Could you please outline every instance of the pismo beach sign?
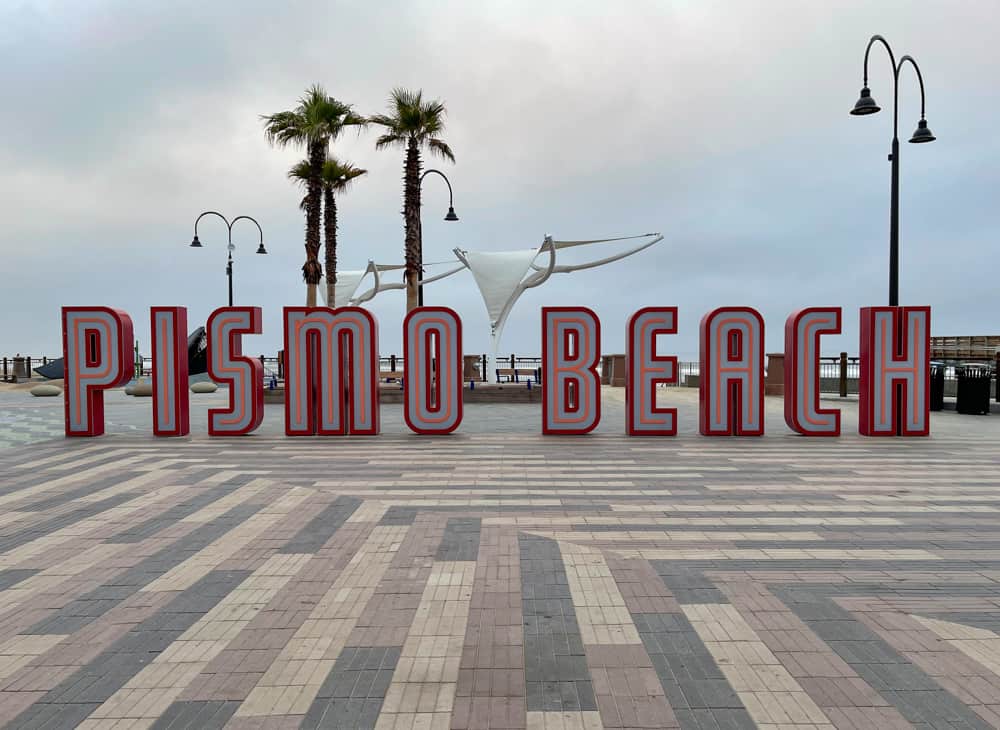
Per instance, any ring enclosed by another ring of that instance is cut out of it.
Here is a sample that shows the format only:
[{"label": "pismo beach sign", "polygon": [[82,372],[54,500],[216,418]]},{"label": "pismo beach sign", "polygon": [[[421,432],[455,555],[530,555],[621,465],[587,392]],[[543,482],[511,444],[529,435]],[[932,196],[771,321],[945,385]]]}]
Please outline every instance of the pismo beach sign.
[{"label": "pismo beach sign", "polygon": [[[286,378],[284,416],[287,436],[379,434],[377,321],[365,308],[285,307],[283,315]],[[929,397],[930,307],[864,307],[860,311],[859,433],[868,436],[925,436],[929,434]],[[764,434],[764,322],[758,311],[748,307],[725,307],[708,312],[700,323],[700,433],[707,436],[758,436]],[[103,391],[125,385],[134,375],[132,358],[133,326],[129,314],[109,307],[63,307],[65,435],[95,437],[104,433]],[[546,307],[542,309],[542,433],[582,435],[594,429],[601,418],[600,355],[600,323],[593,311],[584,307]],[[462,324],[455,311],[442,307],[422,307],[409,312],[404,321],[404,417],[409,428],[419,434],[447,434],[460,427],[463,415]],[[251,434],[263,422],[263,369],[259,360],[242,355],[242,336],[263,332],[260,307],[228,307],[215,310],[207,322],[208,374],[215,381],[228,386],[229,406],[208,410],[208,431],[213,437]],[[677,333],[677,307],[646,307],[636,312],[627,323],[626,433],[633,436],[674,436],[677,431],[677,410],[656,405],[655,386],[677,382],[677,359],[657,352],[656,337]],[[793,431],[806,436],[839,436],[840,410],[820,407],[819,358],[821,335],[841,333],[841,307],[812,307],[793,313],[785,322],[785,421]],[[152,340],[152,423],[155,436],[187,436],[190,422],[186,340],[187,315],[184,307],[152,307],[150,313]]]}]

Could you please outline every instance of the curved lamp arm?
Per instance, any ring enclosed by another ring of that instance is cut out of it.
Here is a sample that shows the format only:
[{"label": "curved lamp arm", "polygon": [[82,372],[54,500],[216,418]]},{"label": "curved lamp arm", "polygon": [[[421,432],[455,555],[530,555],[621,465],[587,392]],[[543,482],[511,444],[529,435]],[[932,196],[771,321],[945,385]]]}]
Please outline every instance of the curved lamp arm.
[{"label": "curved lamp arm", "polygon": [[422,184],[424,178],[431,173],[435,173],[444,179],[448,187],[449,193],[449,206],[453,208],[453,193],[452,188],[448,179],[442,172],[436,169],[427,169],[421,176],[419,180],[419,184]]},{"label": "curved lamp arm", "polygon": [[204,216],[209,215],[214,215],[222,219],[226,225],[227,229],[231,229],[231,224],[225,216],[218,212],[214,211],[206,211],[199,215],[196,220],[194,224],[194,235],[197,236],[197,227],[199,222]]},{"label": "curved lamp arm", "polygon": [[904,63],[908,61],[913,67],[917,75],[920,90],[921,102],[921,119],[925,119],[925,96],[924,85],[919,67],[913,57],[909,55],[905,55],[900,58],[899,65],[897,69],[897,76]]},{"label": "curved lamp arm", "polygon": [[894,55],[887,41],[883,36],[876,34],[871,37],[866,47],[864,62],[863,76],[864,80],[863,84],[864,88],[868,86],[868,60],[871,47],[877,42],[880,42],[886,50],[892,67],[893,75],[894,92],[893,97],[893,140],[898,139],[898,89],[899,65],[897,65]]},{"label": "curved lamp arm", "polygon": [[889,56],[894,75],[895,75],[897,67],[894,55],[887,41],[883,36],[876,34],[871,37],[866,47],[864,59],[863,77],[864,81],[863,85],[868,86],[868,60],[871,47],[877,42],[880,42],[885,48]]},{"label": "curved lamp arm", "polygon": [[236,222],[242,219],[248,220],[254,223],[258,229],[260,237],[260,243],[263,244],[263,233],[261,227],[257,221],[250,216],[244,215],[240,215],[233,219],[233,220],[229,225],[230,229],[234,226]]}]

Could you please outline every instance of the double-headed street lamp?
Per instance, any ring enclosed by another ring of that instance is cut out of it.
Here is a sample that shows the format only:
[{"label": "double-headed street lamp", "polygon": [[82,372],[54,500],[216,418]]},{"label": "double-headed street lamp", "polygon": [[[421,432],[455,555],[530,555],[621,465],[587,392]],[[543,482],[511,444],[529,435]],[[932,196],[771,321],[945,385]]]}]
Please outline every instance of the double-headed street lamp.
[{"label": "double-headed street lamp", "polygon": [[[454,210],[453,203],[453,194],[450,182],[446,176],[440,171],[436,169],[427,169],[421,176],[419,180],[419,185],[422,186],[423,181],[426,176],[431,173],[435,173],[444,179],[448,187],[449,193],[449,208],[444,220],[451,222],[458,221],[459,219]],[[422,239],[422,223],[418,222],[418,273],[422,281],[423,278]],[[422,283],[418,285],[418,302],[419,306],[423,306],[423,287]]]},{"label": "double-headed street lamp", "polygon": [[868,88],[868,60],[871,47],[878,41],[884,46],[888,53],[893,69],[894,95],[893,100],[893,137],[889,160],[892,164],[891,171],[891,198],[889,284],[889,306],[898,306],[899,244],[898,220],[899,216],[899,151],[898,128],[898,98],[899,76],[904,63],[909,62],[916,72],[921,94],[921,113],[917,128],[909,140],[910,143],[920,143],[931,142],[936,139],[929,129],[925,117],[924,87],[920,70],[913,58],[908,55],[902,56],[897,64],[892,51],[886,40],[880,35],[873,35],[866,48],[864,60],[864,81],[860,96],[850,113],[854,115],[869,115],[880,111]]},{"label": "double-headed street lamp", "polygon": [[232,227],[239,220],[246,219],[254,223],[257,227],[260,234],[260,242],[256,254],[267,254],[263,241],[263,234],[260,225],[254,218],[244,215],[238,216],[231,222],[227,220],[225,216],[215,211],[206,211],[199,215],[194,224],[194,237],[189,247],[201,248],[202,246],[197,233],[198,223],[205,215],[214,215],[220,218],[226,223],[228,231],[228,242],[227,249],[228,255],[226,272],[228,279],[228,306],[233,307],[233,259],[232,254],[235,248],[232,239]]}]

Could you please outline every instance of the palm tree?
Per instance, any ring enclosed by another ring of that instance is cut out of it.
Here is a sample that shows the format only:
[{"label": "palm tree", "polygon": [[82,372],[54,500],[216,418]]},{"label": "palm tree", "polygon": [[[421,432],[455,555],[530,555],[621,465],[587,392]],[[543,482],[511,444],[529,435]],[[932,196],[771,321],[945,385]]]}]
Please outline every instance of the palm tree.
[{"label": "palm tree", "polygon": [[303,147],[307,150],[309,170],[307,181],[306,210],[306,233],[305,238],[306,260],[302,268],[304,281],[307,285],[306,306],[316,306],[317,287],[322,277],[322,267],[319,262],[322,183],[322,171],[329,145],[348,126],[364,126],[368,121],[354,112],[351,106],[331,98],[321,86],[313,85],[300,100],[295,109],[262,117],[268,142],[279,147],[291,145]]},{"label": "palm tree", "polygon": [[426,147],[432,153],[452,162],[456,160],[451,149],[439,136],[444,130],[445,105],[440,100],[424,101],[421,90],[414,92],[399,87],[392,91],[389,102],[390,114],[371,116],[370,122],[385,127],[386,131],[376,140],[376,149],[398,146],[405,147],[404,184],[405,272],[408,311],[418,306],[418,287],[420,255],[420,196],[421,150]]},{"label": "palm tree", "polygon": [[[325,260],[327,291],[327,304],[331,307],[335,306],[335,292],[337,264],[337,218],[336,195],[348,191],[353,180],[367,173],[367,170],[355,167],[351,162],[329,158],[324,161],[321,175],[323,199],[323,216],[325,247]],[[302,160],[289,171],[288,176],[308,188],[310,169],[309,160]],[[308,196],[302,200],[301,208],[306,209]]]}]

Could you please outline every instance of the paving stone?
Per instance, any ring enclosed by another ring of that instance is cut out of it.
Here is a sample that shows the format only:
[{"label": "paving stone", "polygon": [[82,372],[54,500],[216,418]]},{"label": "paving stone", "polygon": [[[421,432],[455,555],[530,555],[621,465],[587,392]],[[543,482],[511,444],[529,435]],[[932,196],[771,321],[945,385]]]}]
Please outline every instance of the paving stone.
[{"label": "paving stone", "polygon": [[436,556],[436,560],[455,561],[474,561],[478,559],[480,538],[481,522],[480,518],[449,518]]},{"label": "paving stone", "polygon": [[113,577],[100,586],[72,600],[55,612],[25,631],[29,634],[68,634],[79,630],[182,562],[224,535],[260,509],[259,505],[244,504],[232,508],[211,522],[201,526],[128,569]]},{"label": "paving stone", "polygon": [[[1000,723],[1000,600],[1000,422],[935,413],[932,439],[870,441],[851,434],[857,404],[844,401],[844,437],[816,442],[785,433],[779,399],[765,401],[767,436],[752,441],[698,438],[695,393],[669,388],[661,396],[680,410],[677,439],[627,439],[620,389],[604,389],[604,420],[592,436],[551,439],[537,435],[537,405],[469,406],[461,430],[445,440],[408,435],[397,407],[384,406],[379,439],[285,439],[280,408],[267,408],[260,432],[247,439],[207,439],[204,412],[192,414],[194,434],[184,441],[148,437],[148,409],[109,394],[105,439],[63,439],[59,404],[29,405],[0,393],[0,714],[13,727],[84,727],[144,716],[158,728],[376,728],[441,724],[459,730],[600,722],[609,727],[743,728],[788,725],[792,713],[804,724],[842,728],[983,727]],[[591,628],[634,626],[633,643],[607,644]],[[122,511],[126,502],[150,496],[141,510]],[[221,405],[224,395],[208,395],[198,408]]]},{"label": "paving stone", "polygon": [[[154,616],[139,624],[89,663],[50,690],[26,711],[16,718],[16,726],[20,728],[48,728],[55,716],[62,725],[70,718],[77,724],[120,689],[159,654],[166,650],[180,635],[228,594],[249,575],[249,571],[215,571],[209,573],[187,590],[182,592]],[[86,708],[86,714],[81,714],[81,707]]]},{"label": "paving stone", "polygon": [[337,498],[322,510],[297,532],[295,536],[279,549],[280,552],[297,554],[308,553],[314,553],[325,544],[356,510],[363,503],[360,499],[346,496],[342,496]]}]

